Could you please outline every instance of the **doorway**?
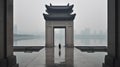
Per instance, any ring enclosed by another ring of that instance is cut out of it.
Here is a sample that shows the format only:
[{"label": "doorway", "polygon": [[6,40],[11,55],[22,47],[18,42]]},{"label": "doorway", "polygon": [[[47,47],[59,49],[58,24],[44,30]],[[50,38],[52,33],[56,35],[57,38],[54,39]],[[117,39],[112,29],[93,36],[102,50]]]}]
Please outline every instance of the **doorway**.
[{"label": "doorway", "polygon": [[[65,34],[65,28],[54,28],[54,44],[55,48],[53,49],[55,50],[54,53],[55,51],[54,56],[54,64],[60,64],[65,62],[65,43],[66,37],[65,36],[66,32]],[[59,44],[61,44],[61,49],[59,49]]]},{"label": "doorway", "polygon": [[61,46],[65,46],[65,28],[54,28],[54,46],[59,46],[57,45],[61,44]]}]

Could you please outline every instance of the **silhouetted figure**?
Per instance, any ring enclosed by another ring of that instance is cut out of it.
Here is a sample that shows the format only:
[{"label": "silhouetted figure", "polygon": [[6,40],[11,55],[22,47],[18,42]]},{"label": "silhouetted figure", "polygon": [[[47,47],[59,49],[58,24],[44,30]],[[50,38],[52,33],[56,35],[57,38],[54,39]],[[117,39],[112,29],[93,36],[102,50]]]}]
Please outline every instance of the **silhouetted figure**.
[{"label": "silhouetted figure", "polygon": [[59,42],[59,56],[61,56],[61,44]]},{"label": "silhouetted figure", "polygon": [[61,49],[61,44],[59,42],[59,49]]}]

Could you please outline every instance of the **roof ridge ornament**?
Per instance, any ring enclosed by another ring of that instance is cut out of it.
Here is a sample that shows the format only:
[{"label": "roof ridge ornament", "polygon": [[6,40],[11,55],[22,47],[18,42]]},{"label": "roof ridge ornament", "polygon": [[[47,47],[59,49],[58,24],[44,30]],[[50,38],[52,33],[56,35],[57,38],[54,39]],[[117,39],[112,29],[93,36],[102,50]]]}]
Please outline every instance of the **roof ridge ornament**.
[{"label": "roof ridge ornament", "polygon": [[50,5],[51,6],[52,6],[51,2]]},{"label": "roof ridge ornament", "polygon": [[72,9],[74,7],[73,3],[70,8]]},{"label": "roof ridge ornament", "polygon": [[62,6],[58,5],[52,5],[50,2],[50,5],[45,5],[46,9],[47,7],[46,11],[48,14],[43,13],[44,19],[47,20],[74,20],[74,19],[76,15],[75,13],[71,13],[73,12],[72,8],[74,7],[74,4],[70,5],[69,3],[66,5],[60,5]]},{"label": "roof ridge ornament", "polygon": [[69,3],[66,5],[69,6]]}]

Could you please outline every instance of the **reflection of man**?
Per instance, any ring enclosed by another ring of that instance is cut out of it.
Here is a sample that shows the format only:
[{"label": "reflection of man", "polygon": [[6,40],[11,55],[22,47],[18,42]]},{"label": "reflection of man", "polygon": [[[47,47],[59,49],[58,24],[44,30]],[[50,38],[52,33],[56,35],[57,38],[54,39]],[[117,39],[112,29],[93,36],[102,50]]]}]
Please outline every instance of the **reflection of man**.
[{"label": "reflection of man", "polygon": [[59,56],[61,56],[61,50],[59,50]]}]

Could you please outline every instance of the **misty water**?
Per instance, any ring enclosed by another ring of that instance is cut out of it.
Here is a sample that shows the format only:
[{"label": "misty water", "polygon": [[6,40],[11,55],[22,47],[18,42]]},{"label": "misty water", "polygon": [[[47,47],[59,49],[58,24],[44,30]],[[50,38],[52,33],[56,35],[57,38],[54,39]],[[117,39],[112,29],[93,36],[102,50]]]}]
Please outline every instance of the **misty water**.
[{"label": "misty water", "polygon": [[[74,46],[107,46],[107,40],[105,39],[75,39],[74,42]],[[30,39],[16,40],[14,42],[14,46],[45,46],[45,40],[42,38],[32,38],[34,39]],[[56,47],[60,42],[62,44],[60,45],[65,45],[63,41],[61,41],[58,39],[56,39],[55,42]]]},{"label": "misty water", "polygon": [[[59,39],[56,39],[56,44],[54,48],[44,48],[37,52],[14,52],[14,53],[17,57],[17,62],[19,65],[19,67],[52,67],[48,64],[51,64],[55,66],[53,67],[71,67],[69,66],[74,67],[102,67],[102,63],[104,62],[104,58],[107,53],[105,52],[95,52],[91,53],[83,52],[80,50],[74,47],[75,48],[65,48],[63,44],[61,50],[58,48],[59,41],[60,43]],[[77,46],[106,46],[107,44],[107,40],[105,39],[75,39],[74,41],[74,45]],[[35,38],[31,39],[15,40],[14,42],[14,46],[45,46],[44,39],[38,38]],[[67,63],[68,65],[68,66],[66,65]]]}]

